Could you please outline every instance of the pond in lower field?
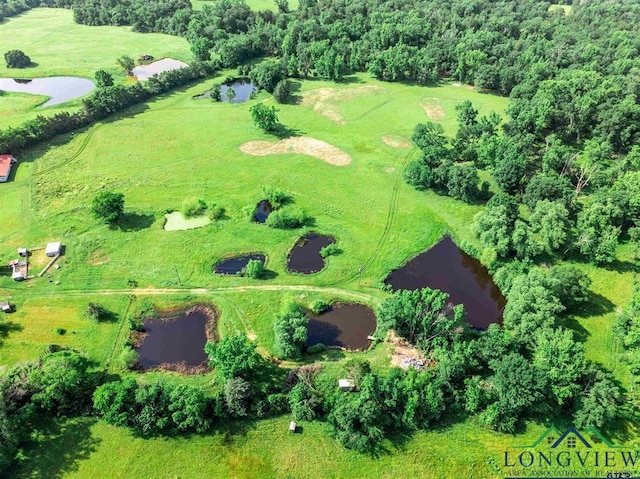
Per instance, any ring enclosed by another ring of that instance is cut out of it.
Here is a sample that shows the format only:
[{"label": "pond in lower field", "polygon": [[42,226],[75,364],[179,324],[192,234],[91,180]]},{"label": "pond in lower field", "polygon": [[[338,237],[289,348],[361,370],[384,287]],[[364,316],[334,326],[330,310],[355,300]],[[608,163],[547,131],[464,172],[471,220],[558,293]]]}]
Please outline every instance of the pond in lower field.
[{"label": "pond in lower field", "polygon": [[[236,79],[234,82],[221,85],[220,90],[220,95],[221,101],[229,101],[229,95],[232,95],[231,103],[236,103],[245,102],[250,98],[252,93],[256,90],[254,86],[249,79]],[[230,88],[234,93],[229,93]]]},{"label": "pond in lower field", "polygon": [[25,93],[50,97],[50,99],[40,106],[44,107],[58,105],[83,96],[91,92],[95,87],[94,83],[90,80],[84,78],[63,76],[61,77],[54,77],[27,79],[18,79],[0,78],[0,90],[21,93]]},{"label": "pond in lower field", "polygon": [[165,58],[148,64],[136,66],[132,71],[132,74],[140,81],[145,81],[154,75],[157,75],[164,72],[183,68],[189,66],[189,65],[183,62],[169,58]]},{"label": "pond in lower field", "polygon": [[164,230],[169,231],[173,231],[193,229],[205,226],[211,223],[212,221],[208,216],[202,215],[190,218],[185,218],[183,214],[178,211],[165,214],[166,221],[164,225]]},{"label": "pond in lower field", "polygon": [[376,317],[373,309],[361,304],[340,304],[332,306],[326,311],[318,315],[309,315],[307,347],[319,343],[329,346],[335,346],[350,349],[366,349],[371,342],[366,338],[376,330]]},{"label": "pond in lower field", "polygon": [[506,301],[500,290],[495,284],[487,269],[476,259],[459,248],[450,237],[446,236],[435,246],[419,255],[400,268],[393,271],[384,282],[390,285],[393,290],[403,289],[414,290],[426,287],[443,291],[449,294],[450,301],[455,304],[463,304],[467,315],[467,320],[474,328],[485,329],[491,324],[500,322]]},{"label": "pond in lower field", "polygon": [[210,330],[209,339],[212,339],[214,313],[211,309],[204,307],[195,307],[186,311],[170,314],[144,320],[145,331],[136,349],[139,355],[139,364],[144,370],[158,368],[181,371],[206,370],[207,366],[207,356],[204,351],[204,347],[208,339],[207,331]]},{"label": "pond in lower field", "polygon": [[314,233],[309,233],[303,237],[299,238],[289,256],[287,267],[289,271],[305,274],[311,274],[321,271],[325,265],[325,260],[320,254],[320,250],[330,244],[335,243],[335,238],[329,236],[321,235]]},{"label": "pond in lower field", "polygon": [[261,254],[250,254],[248,255],[244,255],[228,258],[221,261],[214,265],[214,273],[219,274],[223,274],[234,275],[240,273],[246,266],[250,260],[258,260],[265,264],[265,255]]}]

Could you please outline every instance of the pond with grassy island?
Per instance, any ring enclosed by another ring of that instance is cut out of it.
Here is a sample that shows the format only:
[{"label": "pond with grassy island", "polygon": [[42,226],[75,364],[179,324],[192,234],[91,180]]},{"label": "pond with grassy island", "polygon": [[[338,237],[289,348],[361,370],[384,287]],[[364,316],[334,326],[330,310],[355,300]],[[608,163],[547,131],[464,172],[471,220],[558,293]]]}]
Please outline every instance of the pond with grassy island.
[{"label": "pond with grassy island", "polygon": [[321,271],[325,265],[325,261],[320,253],[322,249],[335,242],[335,238],[311,232],[298,239],[289,256],[287,265],[287,269],[292,272],[304,274],[312,274]]}]

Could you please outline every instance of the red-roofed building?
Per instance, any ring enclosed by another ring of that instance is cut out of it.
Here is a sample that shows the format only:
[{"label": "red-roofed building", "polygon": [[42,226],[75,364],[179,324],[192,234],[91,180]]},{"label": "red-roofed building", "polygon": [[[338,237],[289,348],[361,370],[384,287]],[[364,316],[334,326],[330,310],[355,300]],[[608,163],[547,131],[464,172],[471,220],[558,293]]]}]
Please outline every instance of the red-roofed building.
[{"label": "red-roofed building", "polygon": [[7,154],[2,154],[4,155],[0,155],[0,182],[6,182],[8,181],[12,165],[18,161],[11,155]]}]

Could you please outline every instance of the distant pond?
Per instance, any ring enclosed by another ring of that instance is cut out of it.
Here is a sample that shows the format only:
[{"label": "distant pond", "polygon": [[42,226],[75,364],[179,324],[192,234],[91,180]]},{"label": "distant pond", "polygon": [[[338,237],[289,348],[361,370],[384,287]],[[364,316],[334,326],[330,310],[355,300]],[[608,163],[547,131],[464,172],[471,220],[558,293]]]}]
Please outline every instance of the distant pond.
[{"label": "distant pond", "polygon": [[491,324],[501,322],[503,309],[507,301],[493,281],[488,271],[479,261],[460,249],[449,236],[445,236],[438,244],[414,258],[402,267],[395,270],[386,278],[385,283],[391,285],[393,290],[403,289],[410,290],[415,290],[427,287],[441,290],[449,294],[451,302],[455,304],[463,304],[467,315],[467,320],[474,328],[485,329]]},{"label": "distant pond", "polygon": [[[235,79],[233,82],[228,82],[220,85],[220,101],[224,102],[228,101],[227,97],[227,93],[230,88],[233,89],[233,95],[231,103],[240,103],[248,101],[253,93],[257,90],[248,78]],[[207,90],[205,93],[193,97],[196,99],[211,98],[211,90]]]},{"label": "distant pond", "polygon": [[318,315],[310,315],[308,323],[308,333],[307,346],[312,346],[319,343],[329,346],[363,350],[368,348],[370,341],[366,338],[375,331],[377,326],[375,312],[370,308],[361,304],[339,304],[332,306],[326,311]]},{"label": "distant pond", "polygon": [[204,351],[204,346],[208,340],[215,340],[215,314],[209,307],[197,306],[183,311],[159,313],[158,317],[146,319],[144,323],[145,331],[141,336],[136,349],[139,355],[139,364],[144,370],[157,369],[171,370],[189,373],[193,373],[207,370],[207,356]]},{"label": "distant pond", "polygon": [[250,260],[260,260],[264,265],[266,258],[264,254],[249,254],[247,255],[242,255],[229,258],[222,260],[214,265],[214,273],[219,274],[233,275],[238,274],[246,267]]},{"label": "distant pond", "polygon": [[21,93],[25,93],[50,97],[48,101],[40,106],[44,107],[58,105],[75,99],[83,96],[91,92],[95,87],[94,83],[90,80],[84,78],[60,76],[62,77],[52,77],[28,79],[18,79],[0,78],[0,90]]},{"label": "distant pond", "polygon": [[181,61],[169,58],[165,58],[148,64],[136,66],[132,71],[132,74],[140,81],[145,81],[153,76],[164,72],[183,68],[189,66],[188,64]]},{"label": "distant pond", "polygon": [[314,233],[309,233],[297,241],[289,256],[287,267],[289,271],[305,274],[311,274],[321,271],[325,265],[325,260],[320,254],[320,249],[336,242],[334,237],[322,235]]}]

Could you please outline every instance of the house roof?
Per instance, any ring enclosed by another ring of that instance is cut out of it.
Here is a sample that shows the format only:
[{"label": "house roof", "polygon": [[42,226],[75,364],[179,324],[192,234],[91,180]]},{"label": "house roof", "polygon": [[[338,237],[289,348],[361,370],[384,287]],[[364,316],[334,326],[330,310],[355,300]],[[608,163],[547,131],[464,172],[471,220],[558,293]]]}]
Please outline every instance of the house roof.
[{"label": "house roof", "polygon": [[52,254],[59,253],[61,249],[61,242],[52,242],[47,244],[45,250],[45,254]]},{"label": "house roof", "polygon": [[12,163],[16,161],[15,160],[12,155],[4,154],[0,156],[0,176],[8,176],[9,173],[11,168]]}]

